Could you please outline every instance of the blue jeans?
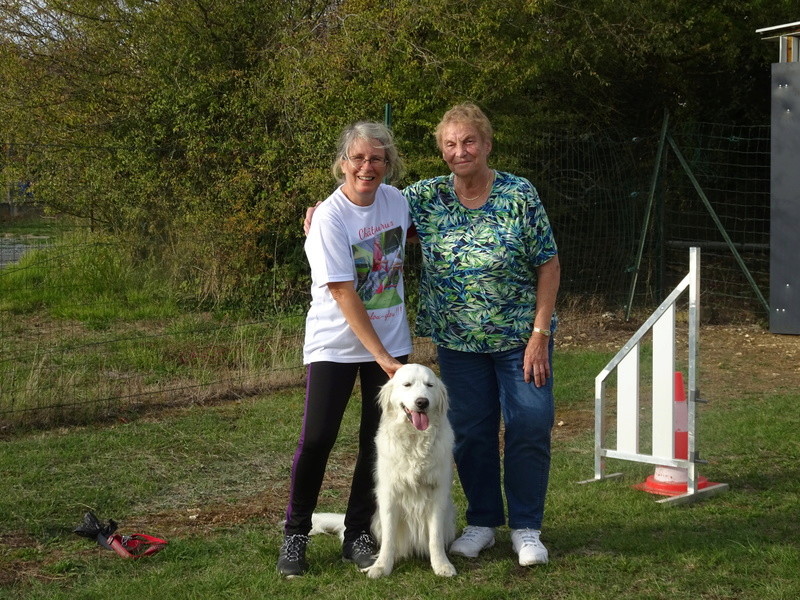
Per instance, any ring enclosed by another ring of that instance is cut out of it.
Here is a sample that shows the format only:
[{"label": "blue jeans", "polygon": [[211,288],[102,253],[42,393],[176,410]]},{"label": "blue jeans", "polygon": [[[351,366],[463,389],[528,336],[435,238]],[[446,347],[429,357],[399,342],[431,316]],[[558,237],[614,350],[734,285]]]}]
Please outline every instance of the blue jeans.
[{"label": "blue jeans", "polygon": [[[463,352],[437,347],[441,375],[450,396],[449,418],[455,434],[454,456],[460,480],[468,502],[466,520],[469,525],[496,527],[505,524],[505,515],[502,488],[508,504],[508,524],[513,529],[532,528],[541,530],[550,466],[551,429],[554,421],[553,376],[540,388],[524,381],[523,367],[524,347],[496,353],[479,353]],[[503,462],[504,483],[501,490],[501,464],[499,436],[501,415],[505,426],[505,437]],[[552,373],[553,339],[549,343],[549,355]]]}]

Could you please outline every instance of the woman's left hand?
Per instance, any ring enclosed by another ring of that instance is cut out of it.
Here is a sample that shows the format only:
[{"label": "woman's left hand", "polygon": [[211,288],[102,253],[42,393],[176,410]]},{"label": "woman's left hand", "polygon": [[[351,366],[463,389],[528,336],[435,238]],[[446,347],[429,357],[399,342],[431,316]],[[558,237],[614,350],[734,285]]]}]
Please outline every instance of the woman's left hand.
[{"label": "woman's left hand", "polygon": [[524,374],[524,379],[527,384],[533,381],[536,387],[541,387],[546,384],[546,379],[551,376],[548,349],[549,338],[538,333],[534,333],[529,340],[525,350],[523,366]]}]

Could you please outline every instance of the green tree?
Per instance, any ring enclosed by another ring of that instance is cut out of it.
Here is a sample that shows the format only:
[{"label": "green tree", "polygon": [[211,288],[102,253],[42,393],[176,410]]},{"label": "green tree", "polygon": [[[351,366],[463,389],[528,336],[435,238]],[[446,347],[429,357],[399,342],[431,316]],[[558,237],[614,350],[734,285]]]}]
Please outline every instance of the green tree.
[{"label": "green tree", "polygon": [[335,137],[344,124],[359,119],[381,120],[387,102],[394,108],[394,130],[409,165],[408,180],[443,172],[432,132],[443,111],[456,102],[472,99],[487,110],[503,143],[535,136],[540,126],[556,124],[582,129],[614,128],[637,136],[655,130],[666,107],[680,119],[765,123],[768,115],[768,76],[776,48],[760,40],[754,29],[796,19],[797,0],[484,0],[390,0],[378,4],[364,0],[128,0],[8,0],[0,8],[0,139],[15,143],[3,169],[33,180],[37,196],[55,211],[91,219],[93,225],[127,242],[136,256],[161,260],[166,271],[202,299],[252,306],[285,304],[306,283],[299,222],[306,206],[328,195],[334,185],[329,170]]}]

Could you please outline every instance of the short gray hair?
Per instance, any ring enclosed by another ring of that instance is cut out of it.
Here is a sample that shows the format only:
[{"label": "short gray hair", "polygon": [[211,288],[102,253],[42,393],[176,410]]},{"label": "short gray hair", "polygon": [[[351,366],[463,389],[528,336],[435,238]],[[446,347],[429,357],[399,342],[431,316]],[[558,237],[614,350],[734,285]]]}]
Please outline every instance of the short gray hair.
[{"label": "short gray hair", "polygon": [[392,135],[388,128],[382,123],[361,121],[350,125],[340,135],[337,145],[337,153],[332,166],[332,173],[339,183],[344,182],[344,174],[341,167],[342,160],[346,160],[350,147],[358,140],[377,140],[379,144],[375,147],[384,149],[387,162],[385,175],[388,181],[396,181],[402,177],[404,170],[404,163],[398,152]]},{"label": "short gray hair", "polygon": [[461,123],[473,126],[478,132],[483,142],[491,143],[493,138],[493,131],[491,123],[486,115],[476,104],[470,102],[466,102],[454,106],[444,114],[435,131],[435,136],[438,148],[442,151],[444,129],[449,125],[456,123]]}]

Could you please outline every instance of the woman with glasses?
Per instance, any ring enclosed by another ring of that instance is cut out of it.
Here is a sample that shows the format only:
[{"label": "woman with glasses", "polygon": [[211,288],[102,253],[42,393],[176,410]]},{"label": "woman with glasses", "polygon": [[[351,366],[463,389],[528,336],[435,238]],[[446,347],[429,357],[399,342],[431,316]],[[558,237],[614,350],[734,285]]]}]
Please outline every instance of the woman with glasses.
[{"label": "woman with glasses", "polygon": [[374,441],[381,413],[376,400],[379,389],[407,359],[412,347],[404,304],[403,267],[406,233],[410,225],[408,204],[398,189],[381,182],[399,177],[403,166],[388,128],[379,123],[359,122],[343,130],[332,170],[341,185],[318,206],[305,243],[305,250],[311,269],[311,303],[307,316],[303,351],[307,372],[307,388],[301,433],[291,471],[290,496],[286,513],[285,534],[277,566],[280,573],[288,578],[302,575],[307,569],[306,553],[313,512],[316,506],[329,454],[334,444],[357,376],[360,380],[362,401],[358,451],[346,514],[342,556],[363,570],[373,564],[378,547],[369,529],[376,508],[373,475],[376,459]]}]

